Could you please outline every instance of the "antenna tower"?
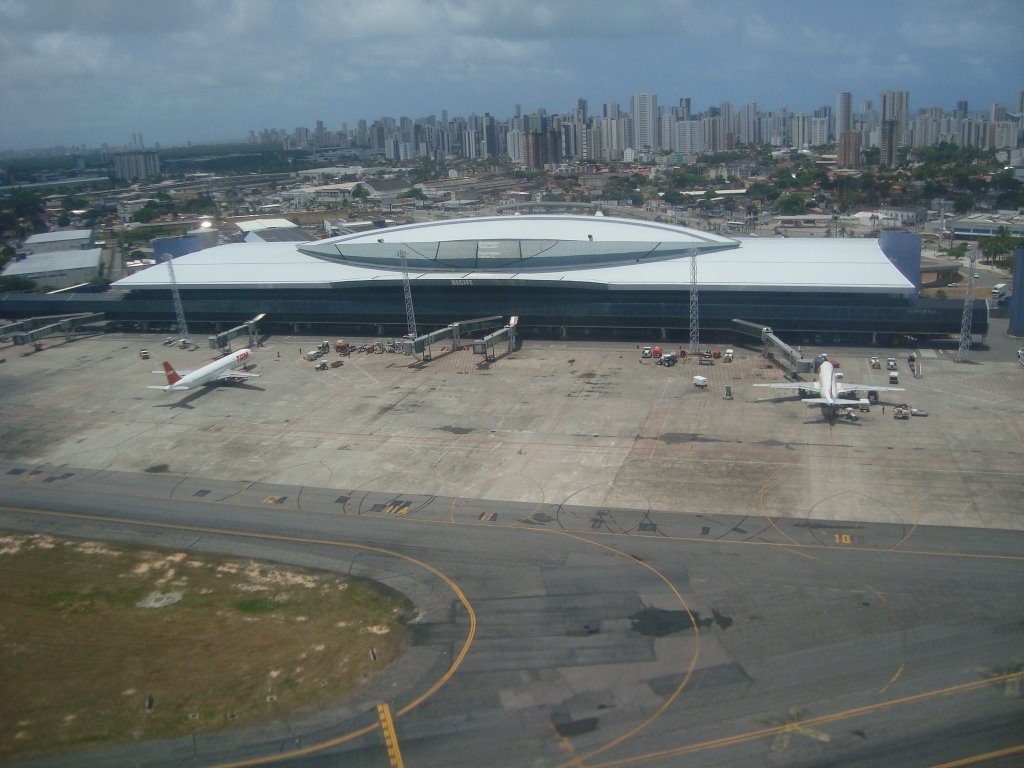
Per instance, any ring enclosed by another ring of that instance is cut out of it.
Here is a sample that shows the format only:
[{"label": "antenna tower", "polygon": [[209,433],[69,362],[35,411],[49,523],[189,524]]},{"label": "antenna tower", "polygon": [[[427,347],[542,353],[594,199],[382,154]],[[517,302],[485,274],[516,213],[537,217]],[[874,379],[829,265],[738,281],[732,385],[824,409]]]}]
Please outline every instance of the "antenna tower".
[{"label": "antenna tower", "polygon": [[397,251],[401,262],[403,281],[403,288],[408,331],[409,339],[415,339],[418,335],[417,330],[412,296],[406,260],[407,253],[404,249]]},{"label": "antenna tower", "polygon": [[178,331],[182,339],[188,339],[189,333],[186,322],[179,290],[176,281],[172,263],[174,258],[169,254],[165,254],[166,262],[169,275]]},{"label": "antenna tower", "polygon": [[690,334],[689,353],[694,356],[700,352],[699,331],[699,313],[696,256],[697,256],[696,248],[689,251],[690,261],[690,284],[689,307]]}]

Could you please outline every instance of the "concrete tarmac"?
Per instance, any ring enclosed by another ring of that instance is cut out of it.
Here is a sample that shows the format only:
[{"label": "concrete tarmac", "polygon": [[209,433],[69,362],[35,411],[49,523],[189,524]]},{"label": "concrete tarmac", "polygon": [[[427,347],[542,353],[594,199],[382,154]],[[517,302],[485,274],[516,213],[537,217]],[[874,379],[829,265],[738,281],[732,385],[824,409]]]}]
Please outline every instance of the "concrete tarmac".
[{"label": "concrete tarmac", "polygon": [[[740,349],[735,363],[698,367],[692,362],[666,369],[641,359],[635,344],[529,342],[512,355],[483,366],[469,351],[434,351],[434,360],[420,364],[400,355],[352,354],[340,368],[317,373],[301,356],[315,341],[301,338],[274,339],[254,353],[260,380],[169,395],[145,387],[162,383],[159,360],[194,369],[211,359],[210,351],[165,350],[156,339],[112,335],[53,346],[26,357],[10,346],[0,374],[0,460],[310,486],[545,504],[574,504],[709,514],[763,514],[814,519],[1023,529],[1018,496],[1024,476],[1024,371],[1009,352],[974,353],[971,365],[954,364],[955,350],[927,348],[896,351],[904,393],[891,393],[889,403],[906,402],[930,416],[897,422],[890,407],[878,407],[855,423],[826,424],[818,410],[795,401],[759,402],[774,394],[751,384],[782,380],[781,372],[754,349]],[[888,350],[832,349],[847,380],[870,384],[887,383],[887,371],[870,369],[867,356]],[[921,378],[911,377],[904,358],[912,350],[921,361]],[[695,388],[691,379],[700,373],[711,381],[706,391]],[[732,385],[734,400],[722,399],[726,384]],[[137,356],[142,347],[152,352],[150,361]]]},{"label": "concrete tarmac", "polygon": [[[800,402],[764,402],[750,384],[782,378],[755,350],[741,349],[732,365],[653,367],[632,344],[534,342],[488,366],[462,350],[416,365],[397,355],[353,355],[341,368],[317,373],[299,357],[311,339],[275,339],[255,353],[261,380],[173,395],[147,389],[165,352],[153,338],[112,335],[53,346],[25,357],[8,348],[0,377],[0,484],[3,527],[241,554],[371,576],[405,592],[420,610],[414,650],[358,698],[320,716],[90,757],[94,762],[211,763],[302,748],[373,724],[372,703],[388,700],[395,712],[398,736],[408,765],[758,765],[879,764],[926,765],[1004,750],[1019,758],[1021,599],[1024,551],[1019,495],[1024,477],[1024,369],[995,345],[969,365],[953,364],[951,349],[917,349],[924,376],[909,377],[903,349],[898,355],[908,403],[930,416],[897,422],[878,407],[855,423],[829,424]],[[387,765],[379,730],[290,762]],[[882,383],[884,374],[866,363],[879,350],[830,349],[849,380]],[[168,351],[166,357],[179,367],[200,367],[209,353]],[[395,557],[357,555],[352,544],[388,549]],[[712,379],[707,391],[692,387],[697,372]]]}]

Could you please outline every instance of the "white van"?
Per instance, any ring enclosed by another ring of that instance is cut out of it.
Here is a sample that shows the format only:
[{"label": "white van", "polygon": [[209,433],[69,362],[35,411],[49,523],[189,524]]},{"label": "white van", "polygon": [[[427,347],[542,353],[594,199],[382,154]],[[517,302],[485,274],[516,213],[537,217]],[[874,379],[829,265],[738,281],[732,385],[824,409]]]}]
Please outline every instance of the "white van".
[{"label": "white van", "polygon": [[899,385],[899,375],[897,371],[891,371],[889,374],[889,385]]}]

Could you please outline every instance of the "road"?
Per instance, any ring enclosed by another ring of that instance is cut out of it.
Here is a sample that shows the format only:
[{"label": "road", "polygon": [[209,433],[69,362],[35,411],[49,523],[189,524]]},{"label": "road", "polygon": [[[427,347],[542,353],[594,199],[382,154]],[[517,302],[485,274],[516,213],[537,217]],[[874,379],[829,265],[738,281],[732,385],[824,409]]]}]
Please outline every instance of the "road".
[{"label": "road", "polygon": [[372,577],[407,594],[418,608],[412,651],[355,699],[333,710],[252,729],[29,763],[33,765],[209,765],[274,755],[281,764],[381,766],[389,765],[374,706],[388,702],[406,766],[611,766],[868,765],[935,766],[987,754],[986,766],[1019,764],[1024,748],[1020,727],[1024,532],[1005,530],[597,507],[463,499],[9,463],[0,464],[0,528],[256,557]]}]

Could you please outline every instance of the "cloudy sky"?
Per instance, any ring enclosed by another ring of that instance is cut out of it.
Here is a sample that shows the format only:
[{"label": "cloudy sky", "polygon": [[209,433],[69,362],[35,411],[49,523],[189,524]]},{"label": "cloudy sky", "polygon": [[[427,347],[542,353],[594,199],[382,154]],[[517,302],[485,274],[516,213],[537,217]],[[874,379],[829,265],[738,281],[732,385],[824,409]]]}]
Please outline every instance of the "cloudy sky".
[{"label": "cloudy sky", "polygon": [[418,117],[449,111],[450,116],[489,112],[503,119],[518,105],[558,113],[587,97],[592,114],[607,102],[619,102],[626,111],[633,91],[652,90],[664,106],[689,96],[696,111],[730,100],[736,106],[755,100],[760,109],[806,111],[834,102],[837,91],[852,91],[855,111],[863,98],[877,103],[880,90],[910,90],[912,111],[925,106],[951,107],[966,97],[971,110],[984,111],[995,101],[1011,106],[1024,84],[1024,0],[771,0],[102,0],[0,0],[0,150],[79,144],[128,144],[134,131],[143,133],[148,146],[243,138],[251,128],[311,126],[321,118],[331,129],[384,115]]}]

